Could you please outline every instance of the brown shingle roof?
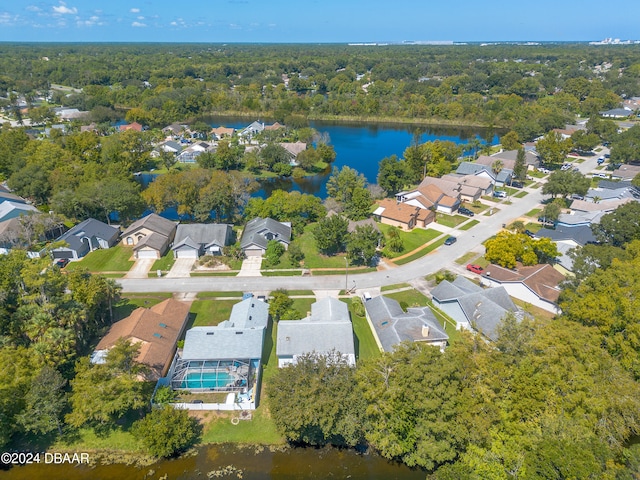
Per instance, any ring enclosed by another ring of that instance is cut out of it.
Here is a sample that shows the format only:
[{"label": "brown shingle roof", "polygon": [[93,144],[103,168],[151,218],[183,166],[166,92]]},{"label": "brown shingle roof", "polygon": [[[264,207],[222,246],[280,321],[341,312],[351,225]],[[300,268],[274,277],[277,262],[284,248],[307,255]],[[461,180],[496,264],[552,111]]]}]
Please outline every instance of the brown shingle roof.
[{"label": "brown shingle roof", "polygon": [[131,234],[140,228],[146,228],[156,233],[169,237],[175,229],[178,224],[153,213],[133,222],[123,233],[123,237]]},{"label": "brown shingle roof", "polygon": [[502,283],[504,282],[513,283],[521,282],[531,289],[539,297],[552,303],[556,303],[560,294],[559,283],[565,280],[565,276],[548,264],[540,264],[532,266],[519,266],[517,270],[511,270],[492,264],[485,269],[485,274],[492,279]]},{"label": "brown shingle roof", "polygon": [[159,378],[163,373],[164,367],[169,363],[175,351],[176,343],[188,318],[190,303],[181,302],[170,298],[150,308],[141,307],[133,311],[131,315],[113,324],[108,332],[96,346],[96,350],[108,350],[113,347],[118,339],[125,338],[133,342],[142,342],[137,361],[150,367],[154,375]]},{"label": "brown shingle roof", "polygon": [[384,208],[384,211],[381,215],[382,217],[408,224],[412,218],[416,218],[422,209],[414,206],[403,203],[398,203],[394,200],[389,199],[385,199],[380,202],[380,206]]}]

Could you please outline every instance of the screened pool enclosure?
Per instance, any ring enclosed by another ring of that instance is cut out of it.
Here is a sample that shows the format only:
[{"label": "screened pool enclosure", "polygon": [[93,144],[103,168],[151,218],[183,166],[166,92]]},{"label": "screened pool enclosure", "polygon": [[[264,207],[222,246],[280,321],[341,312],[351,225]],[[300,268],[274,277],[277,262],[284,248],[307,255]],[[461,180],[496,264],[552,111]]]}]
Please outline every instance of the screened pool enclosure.
[{"label": "screened pool enclosure", "polygon": [[252,386],[255,380],[258,363],[247,360],[188,360],[178,359],[172,371],[171,380],[171,388],[175,390],[188,390],[194,392],[245,392],[248,386]]}]

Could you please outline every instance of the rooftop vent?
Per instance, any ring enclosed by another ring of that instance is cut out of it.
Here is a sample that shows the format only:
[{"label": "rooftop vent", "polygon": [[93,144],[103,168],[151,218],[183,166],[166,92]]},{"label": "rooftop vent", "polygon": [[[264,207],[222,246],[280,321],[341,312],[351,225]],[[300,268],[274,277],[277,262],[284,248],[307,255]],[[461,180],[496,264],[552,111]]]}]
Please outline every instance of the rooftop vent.
[{"label": "rooftop vent", "polygon": [[164,323],[159,323],[159,326],[162,328],[167,328],[167,325]]},{"label": "rooftop vent", "polygon": [[153,336],[157,338],[162,338],[162,335],[158,333],[154,333]]},{"label": "rooftop vent", "polygon": [[214,332],[206,332],[206,335],[214,335]]},{"label": "rooftop vent", "polygon": [[427,337],[429,336],[430,327],[426,325],[423,325],[422,328],[422,336],[426,338]]}]

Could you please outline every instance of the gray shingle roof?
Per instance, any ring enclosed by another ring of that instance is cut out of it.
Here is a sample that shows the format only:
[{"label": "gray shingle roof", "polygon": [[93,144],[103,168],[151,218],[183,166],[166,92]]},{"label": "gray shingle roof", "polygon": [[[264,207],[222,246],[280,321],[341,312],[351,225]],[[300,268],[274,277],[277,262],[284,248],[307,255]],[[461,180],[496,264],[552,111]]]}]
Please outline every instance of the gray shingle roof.
[{"label": "gray shingle roof", "polygon": [[395,345],[403,341],[422,341],[435,342],[448,340],[448,336],[444,331],[435,317],[429,307],[411,308],[405,313],[396,300],[382,295],[365,302],[365,308],[384,351],[392,351]]},{"label": "gray shingle roof", "polygon": [[241,248],[244,249],[252,245],[257,245],[262,248],[266,249],[269,240],[276,240],[289,244],[291,237],[291,226],[285,223],[274,220],[270,218],[262,218],[258,217],[249,221],[244,228],[241,239]]},{"label": "gray shingle roof", "polygon": [[66,241],[72,250],[80,251],[86,248],[83,244],[83,239],[88,238],[91,242],[92,248],[98,248],[97,240],[101,239],[112,245],[118,237],[119,233],[118,229],[96,219],[89,218],[73,227],[57,239],[57,241]]},{"label": "gray shingle roof", "polygon": [[311,305],[311,316],[300,320],[288,321],[281,320],[278,324],[277,347],[277,356],[292,356],[315,352],[325,354],[335,351],[345,355],[355,355],[355,350],[352,325],[347,305],[335,298],[327,297]]},{"label": "gray shingle roof", "polygon": [[472,293],[482,292],[483,288],[462,276],[458,276],[451,282],[444,280],[437,286],[433,289],[431,293],[434,298],[439,301],[445,301],[457,298],[463,295],[466,295]]},{"label": "gray shingle roof", "polygon": [[596,238],[593,234],[591,227],[583,225],[570,227],[562,225],[558,225],[555,230],[548,229],[544,228],[538,231],[536,235],[540,237],[545,237],[557,242],[565,240],[572,240],[583,247],[585,244],[596,242]]},{"label": "gray shingle roof", "polygon": [[195,248],[214,246],[224,247],[228,245],[231,237],[232,227],[227,224],[180,224],[177,228],[174,243],[173,250],[185,245]]},{"label": "gray shingle roof", "polygon": [[229,319],[216,326],[206,327],[195,327],[187,331],[182,358],[188,360],[217,359],[261,359],[264,334],[268,321],[268,304],[251,297],[234,305]]},{"label": "gray shingle roof", "polygon": [[484,171],[492,178],[493,178],[498,182],[506,182],[513,173],[511,169],[504,168],[496,175],[489,166],[479,164],[470,162],[462,162],[458,167],[456,171],[457,174],[468,175],[476,175]]}]

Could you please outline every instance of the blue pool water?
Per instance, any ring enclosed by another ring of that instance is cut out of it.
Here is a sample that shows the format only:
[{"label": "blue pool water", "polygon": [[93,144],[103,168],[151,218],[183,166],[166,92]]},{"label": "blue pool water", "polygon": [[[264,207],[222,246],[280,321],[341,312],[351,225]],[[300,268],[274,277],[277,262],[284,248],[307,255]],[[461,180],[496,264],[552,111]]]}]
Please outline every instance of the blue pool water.
[{"label": "blue pool water", "polygon": [[205,389],[226,387],[230,383],[234,382],[234,377],[225,372],[205,372],[201,374],[198,372],[188,373],[181,384],[181,388],[196,389]]}]

